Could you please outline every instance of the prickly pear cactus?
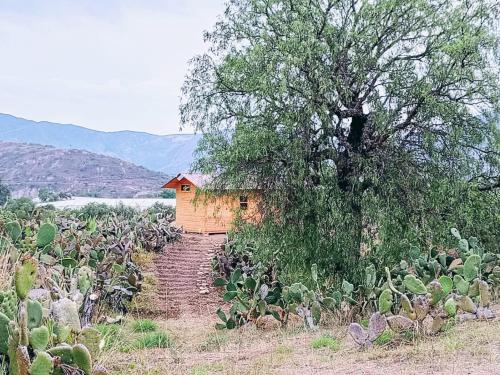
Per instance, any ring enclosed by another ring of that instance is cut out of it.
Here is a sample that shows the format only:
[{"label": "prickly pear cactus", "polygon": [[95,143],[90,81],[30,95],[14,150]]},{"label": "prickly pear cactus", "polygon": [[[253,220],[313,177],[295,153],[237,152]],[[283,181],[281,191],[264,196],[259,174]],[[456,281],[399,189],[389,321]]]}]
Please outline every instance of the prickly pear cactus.
[{"label": "prickly pear cactus", "polygon": [[447,295],[453,290],[453,281],[449,276],[443,275],[441,276],[440,276],[438,280],[441,285],[442,289],[444,294]]},{"label": "prickly pear cactus", "polygon": [[393,304],[393,297],[392,293],[390,289],[386,289],[381,292],[381,293],[378,300],[379,304],[379,312],[382,314],[386,314],[384,313],[390,312]]},{"label": "prickly pear cactus", "polygon": [[445,296],[445,294],[442,287],[440,282],[436,280],[434,280],[426,287],[431,295],[430,305],[435,305],[441,301]]},{"label": "prickly pear cactus", "polygon": [[73,362],[83,371],[85,375],[91,375],[92,371],[92,362],[91,355],[88,349],[82,344],[77,344],[73,346],[72,350]]},{"label": "prickly pear cactus", "polygon": [[73,332],[78,333],[81,331],[81,326],[78,312],[78,308],[75,302],[67,298],[62,298],[52,304],[51,313],[58,326],[69,326]]},{"label": "prickly pear cactus", "polygon": [[57,227],[53,224],[49,223],[45,223],[40,226],[37,236],[37,241],[36,243],[38,247],[42,248],[48,245],[54,241],[57,231]]},{"label": "prickly pear cactus", "polygon": [[414,321],[406,317],[399,315],[394,315],[387,318],[387,322],[390,328],[395,332],[402,332],[413,328],[414,324]]},{"label": "prickly pear cactus", "polygon": [[[77,342],[86,346],[91,354],[94,358],[98,356],[102,348],[104,343],[100,332],[94,328],[90,327],[84,327],[81,332],[77,338]],[[260,301],[263,302],[265,301]]]},{"label": "prickly pear cactus", "polygon": [[78,277],[77,275],[78,283],[78,288],[83,295],[85,295],[89,291],[92,286],[93,282],[93,274],[92,270],[88,267],[86,266],[82,266],[78,271]]},{"label": "prickly pear cactus", "polygon": [[8,349],[9,327],[10,322],[10,318],[8,317],[4,314],[0,312],[0,354],[7,354]]},{"label": "prickly pear cactus", "polygon": [[467,295],[469,290],[469,282],[465,280],[464,279],[463,277],[459,275],[455,275],[453,278],[453,281],[458,292],[462,295]]},{"label": "prickly pear cactus", "polygon": [[413,275],[409,274],[404,277],[403,282],[404,285],[411,293],[419,295],[424,295],[428,293],[427,289],[421,280],[420,280]]},{"label": "prickly pear cactus", "polygon": [[479,299],[481,308],[482,307],[488,307],[491,301],[491,295],[489,286],[486,281],[480,280],[478,282],[479,293],[480,299]]},{"label": "prickly pear cactus", "polygon": [[444,310],[449,317],[454,317],[456,314],[456,303],[454,299],[453,298],[449,298],[444,304]]},{"label": "prickly pear cactus", "polygon": [[33,349],[38,350],[44,350],[46,349],[49,342],[49,331],[47,327],[43,326],[37,328],[33,328],[30,333],[29,342]]},{"label": "prickly pear cactus", "polygon": [[62,363],[68,365],[72,365],[73,363],[73,352],[72,347],[67,344],[61,344],[61,345],[53,347],[47,350],[47,351],[50,355],[55,357],[59,357]]},{"label": "prickly pear cactus", "polygon": [[468,257],[464,263],[463,270],[463,274],[464,278],[468,281],[475,279],[478,275],[481,263],[481,258],[478,254],[473,254]]},{"label": "prickly pear cactus", "polygon": [[31,366],[29,371],[30,375],[51,375],[54,368],[52,357],[46,352],[41,351],[37,353],[37,354]]},{"label": "prickly pear cactus", "polygon": [[11,222],[7,222],[4,227],[6,232],[9,236],[13,242],[14,242],[18,241],[21,237],[22,233],[22,229],[20,225],[17,221],[13,221]]},{"label": "prickly pear cactus", "polygon": [[1,292],[0,293],[0,312],[4,313],[8,317],[13,321],[17,315],[17,305],[18,299],[15,290],[11,289]]},{"label": "prickly pear cactus", "polygon": [[38,264],[36,260],[32,258],[25,259],[21,265],[17,264],[14,277],[15,287],[18,298],[25,299],[28,294],[29,290],[31,289],[36,278]]},{"label": "prickly pear cactus", "polygon": [[43,318],[43,308],[39,301],[28,300],[27,303],[28,325],[28,329],[32,329],[40,326]]}]

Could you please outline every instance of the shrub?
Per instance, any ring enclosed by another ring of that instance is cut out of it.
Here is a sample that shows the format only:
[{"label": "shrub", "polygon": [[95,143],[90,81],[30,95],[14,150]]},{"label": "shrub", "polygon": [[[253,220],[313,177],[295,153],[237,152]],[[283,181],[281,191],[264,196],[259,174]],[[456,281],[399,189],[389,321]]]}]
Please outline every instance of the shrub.
[{"label": "shrub", "polygon": [[160,197],[164,199],[172,199],[176,198],[176,190],[174,189],[165,189],[160,193]]},{"label": "shrub", "polygon": [[133,322],[133,330],[136,332],[141,332],[143,333],[148,332],[152,332],[157,330],[157,324],[153,321],[149,319],[140,319],[142,320],[137,320]]},{"label": "shrub", "polygon": [[20,219],[28,219],[31,215],[35,209],[35,205],[31,199],[23,197],[24,198],[13,199],[9,200],[5,206],[5,210],[9,211],[13,213]]},{"label": "shrub", "polygon": [[173,346],[173,341],[169,334],[165,332],[150,332],[137,339],[135,343],[135,347],[139,349],[160,348],[169,348]]},{"label": "shrub", "polygon": [[0,180],[0,206],[2,206],[7,202],[10,197],[10,191],[7,186],[2,184]]}]

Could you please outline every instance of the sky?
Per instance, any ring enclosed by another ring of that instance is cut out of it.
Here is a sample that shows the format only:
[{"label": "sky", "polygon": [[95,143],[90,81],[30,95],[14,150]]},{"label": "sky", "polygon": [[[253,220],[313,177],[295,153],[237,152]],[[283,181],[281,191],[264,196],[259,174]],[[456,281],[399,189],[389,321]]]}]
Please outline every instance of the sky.
[{"label": "sky", "polygon": [[[203,41],[203,31],[211,28],[224,10],[224,0],[0,0],[0,112],[33,120],[75,124],[102,131],[132,130],[160,134],[179,133],[180,120],[179,111],[180,89],[189,66],[187,61],[208,48]],[[193,132],[188,128],[182,132]]]}]

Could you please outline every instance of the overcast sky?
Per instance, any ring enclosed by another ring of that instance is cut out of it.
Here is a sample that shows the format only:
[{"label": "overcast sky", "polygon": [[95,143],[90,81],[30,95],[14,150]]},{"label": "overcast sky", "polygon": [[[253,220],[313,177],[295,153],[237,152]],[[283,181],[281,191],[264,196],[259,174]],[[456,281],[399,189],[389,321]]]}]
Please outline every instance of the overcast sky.
[{"label": "overcast sky", "polygon": [[133,130],[162,134],[179,133],[179,118],[178,109],[180,90],[190,58],[206,49],[203,43],[203,30],[210,29],[224,9],[224,0],[0,0],[0,112],[35,120],[69,123],[106,131]]}]

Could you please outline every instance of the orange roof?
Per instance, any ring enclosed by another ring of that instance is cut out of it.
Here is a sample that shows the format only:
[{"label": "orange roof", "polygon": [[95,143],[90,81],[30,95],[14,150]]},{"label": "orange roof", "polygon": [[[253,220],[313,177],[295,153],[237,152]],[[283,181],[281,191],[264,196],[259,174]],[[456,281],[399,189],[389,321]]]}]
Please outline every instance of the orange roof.
[{"label": "orange roof", "polygon": [[180,173],[175,177],[173,178],[164,185],[163,184],[163,188],[175,188],[180,181],[184,179],[188,180],[190,182],[194,185],[201,188],[202,187],[206,184],[210,182],[211,179],[209,175],[200,174]]}]

